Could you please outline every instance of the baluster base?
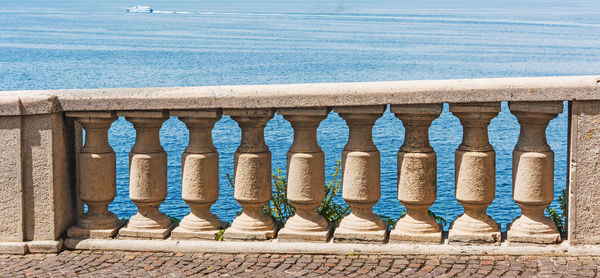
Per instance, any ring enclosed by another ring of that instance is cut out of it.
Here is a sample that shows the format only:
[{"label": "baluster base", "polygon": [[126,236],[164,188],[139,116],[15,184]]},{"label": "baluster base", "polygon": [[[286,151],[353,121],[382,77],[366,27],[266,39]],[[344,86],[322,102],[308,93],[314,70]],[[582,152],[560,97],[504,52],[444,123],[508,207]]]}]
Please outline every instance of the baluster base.
[{"label": "baluster base", "polygon": [[114,228],[102,229],[90,229],[81,227],[77,225],[69,227],[67,231],[67,237],[72,238],[83,238],[102,239],[113,238],[117,233],[127,222],[126,220],[119,220]]},{"label": "baluster base", "polygon": [[511,223],[507,225],[507,240],[510,242],[544,244],[560,243],[561,239],[561,236],[552,220],[546,217],[538,220],[533,220],[522,215],[518,217]]},{"label": "baluster base", "polygon": [[158,205],[149,207],[143,206],[143,207],[138,204],[138,213],[132,216],[127,225],[119,231],[119,238],[130,239],[165,239],[176,225],[177,224],[168,219],[166,215],[158,210]]},{"label": "baluster base", "polygon": [[172,229],[177,225],[171,221],[167,228],[155,229],[144,229],[144,230],[126,227],[122,228],[119,232],[118,238],[123,239],[163,239],[167,238]]},{"label": "baluster base", "polygon": [[384,242],[387,236],[388,230],[388,225],[378,216],[374,214],[369,218],[361,218],[352,213],[342,219],[339,226],[335,231],[333,241],[338,242]]},{"label": "baluster base", "polygon": [[199,239],[214,240],[219,231],[224,228],[228,226],[228,223],[220,221],[216,215],[211,213],[202,217],[191,214],[188,215],[183,218],[178,227],[175,228],[171,233],[171,239]]},{"label": "baluster base", "polygon": [[315,242],[326,242],[330,237],[333,225],[327,222],[322,216],[318,216],[317,221],[303,218],[297,214],[289,218],[283,229],[280,230],[277,237],[279,241],[290,242],[304,241]]},{"label": "baluster base", "polygon": [[250,215],[243,211],[241,215],[237,216],[232,223],[231,227],[226,230],[223,235],[223,239],[227,241],[253,241],[268,240],[274,238],[277,230],[271,218],[262,212],[260,208],[258,209],[251,207],[246,209]]},{"label": "baluster base", "polygon": [[501,239],[500,225],[493,220],[489,215],[485,215],[483,220],[479,219],[475,219],[465,214],[463,214],[456,219],[450,226],[448,237],[449,243],[483,243],[500,245]]},{"label": "baluster base", "polygon": [[405,215],[398,220],[394,228],[390,233],[389,241],[392,243],[412,242],[416,241],[421,242],[442,243],[442,226],[434,220],[430,223],[419,221]]}]

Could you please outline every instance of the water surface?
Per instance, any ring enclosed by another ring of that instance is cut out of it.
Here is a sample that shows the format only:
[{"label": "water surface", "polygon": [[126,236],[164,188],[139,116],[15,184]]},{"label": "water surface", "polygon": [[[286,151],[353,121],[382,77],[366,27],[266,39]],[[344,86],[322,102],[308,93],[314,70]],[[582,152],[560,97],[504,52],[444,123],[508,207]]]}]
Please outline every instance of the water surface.
[{"label": "water surface", "polygon": [[[600,70],[600,2],[596,1],[454,1],[420,1],[399,3],[395,1],[176,1],[16,1],[0,0],[0,90],[211,85],[365,81],[598,74]],[[487,211],[503,226],[521,213],[511,197],[511,153],[518,137],[518,123],[503,102],[502,111],[490,124],[490,140],[496,151],[497,160],[496,199]],[[462,128],[445,104],[443,113],[430,129],[431,143],[438,155],[438,198],[432,209],[450,221],[463,211],[454,198],[454,153],[461,140]],[[374,212],[397,218],[403,209],[396,197],[396,154],[403,141],[403,125],[387,111],[374,127],[374,140],[381,153],[382,196]],[[169,156],[169,196],[160,209],[171,215],[181,217],[190,211],[180,196],[181,154],[188,141],[188,132],[183,123],[172,117],[161,129],[161,141]],[[240,208],[235,201],[225,175],[232,172],[233,154],[240,141],[240,129],[228,116],[215,125],[213,137],[220,154],[221,196],[212,210],[224,220],[231,221]],[[120,118],[110,129],[110,142],[117,154],[118,196],[109,208],[121,217],[129,217],[137,211],[128,197],[128,154],[134,142],[135,132],[130,123]],[[332,112],[318,129],[318,140],[326,155],[326,170],[330,175],[347,139],[347,128],[343,120]],[[565,112],[551,122],[548,131],[548,141],[555,152],[555,194],[566,186],[567,117]],[[292,141],[292,130],[288,122],[278,115],[267,125],[265,136],[273,158],[273,167],[285,168],[285,155]],[[125,8],[144,4],[166,13],[142,14],[125,14]]]}]

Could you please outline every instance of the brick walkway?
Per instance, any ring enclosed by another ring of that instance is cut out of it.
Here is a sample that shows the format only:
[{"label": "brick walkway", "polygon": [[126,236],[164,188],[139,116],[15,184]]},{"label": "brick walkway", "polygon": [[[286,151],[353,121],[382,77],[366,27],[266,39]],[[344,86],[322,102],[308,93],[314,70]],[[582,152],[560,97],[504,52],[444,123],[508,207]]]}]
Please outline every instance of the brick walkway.
[{"label": "brick walkway", "polygon": [[64,251],[59,254],[0,255],[0,276],[5,277],[33,276],[42,277],[129,277],[153,277],[157,276],[176,277],[201,276],[250,277],[267,277],[328,276],[351,277],[377,276],[384,277],[401,276],[430,277],[434,276],[479,277],[512,277],[517,276],[528,277],[532,276],[543,277],[595,277],[599,269],[600,257],[546,257],[488,256],[420,256],[410,255],[402,256],[346,255],[300,255],[278,254],[250,254],[242,255],[220,254],[159,253],[110,251],[102,252],[79,251]]}]

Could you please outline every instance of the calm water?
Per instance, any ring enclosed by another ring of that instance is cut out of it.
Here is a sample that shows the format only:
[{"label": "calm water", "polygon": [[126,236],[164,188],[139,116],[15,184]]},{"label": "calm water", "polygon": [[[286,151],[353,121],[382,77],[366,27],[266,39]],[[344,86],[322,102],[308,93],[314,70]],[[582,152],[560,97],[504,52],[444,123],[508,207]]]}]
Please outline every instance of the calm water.
[{"label": "calm water", "polygon": [[[600,2],[596,1],[502,1],[422,1],[402,4],[388,1],[176,1],[17,1],[0,0],[0,90],[207,85],[361,81],[600,74]],[[438,155],[438,199],[431,209],[451,221],[463,211],[454,198],[454,151],[461,141],[462,127],[445,108],[430,130],[431,142]],[[497,153],[497,178],[496,199],[487,211],[503,226],[521,213],[511,197],[511,153],[518,136],[518,124],[503,102],[503,111],[490,125],[490,140]],[[398,218],[402,207],[396,198],[396,153],[403,141],[403,125],[387,111],[374,127],[374,140],[381,153],[382,171],[382,198],[373,209],[378,213]],[[161,141],[169,156],[169,196],[160,209],[171,215],[181,217],[190,211],[180,197],[180,172],[181,154],[188,141],[188,133],[183,123],[171,118],[161,129]],[[225,116],[215,127],[213,137],[221,156],[221,196],[212,210],[224,220],[230,221],[239,209],[224,175],[232,172],[233,154],[239,143],[240,132],[235,122]],[[135,207],[128,198],[128,153],[134,143],[135,133],[131,124],[120,118],[110,129],[110,141],[117,154],[118,196],[110,208],[121,217],[128,217],[135,213]],[[347,128],[343,120],[333,113],[320,125],[318,139],[325,153],[328,174],[339,158],[347,137]],[[564,112],[548,127],[548,141],[556,153],[555,180],[556,195],[566,185],[566,165],[567,118]],[[285,154],[292,142],[292,128],[280,115],[267,124],[265,135],[273,156],[273,167],[285,167]],[[123,9],[139,4],[149,5],[165,13],[145,14],[126,14]]]}]

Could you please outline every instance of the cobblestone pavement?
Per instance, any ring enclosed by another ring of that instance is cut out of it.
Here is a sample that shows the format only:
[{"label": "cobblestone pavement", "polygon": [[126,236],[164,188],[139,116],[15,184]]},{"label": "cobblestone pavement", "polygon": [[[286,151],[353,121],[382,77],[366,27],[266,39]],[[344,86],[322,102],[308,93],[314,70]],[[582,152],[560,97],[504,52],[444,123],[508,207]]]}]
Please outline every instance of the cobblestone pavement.
[{"label": "cobblestone pavement", "polygon": [[0,255],[0,276],[5,277],[130,277],[178,277],[201,276],[248,277],[283,277],[316,276],[359,277],[373,276],[384,277],[404,276],[423,277],[441,276],[470,277],[561,277],[594,277],[598,272],[600,264],[600,257],[492,256],[436,256],[414,255],[393,256],[381,255],[301,255],[279,254],[241,254],[237,255],[205,253],[194,254],[188,253],[162,253],[107,251],[96,252],[88,251],[64,251],[59,254]]}]

